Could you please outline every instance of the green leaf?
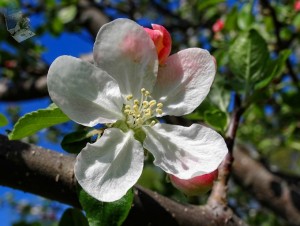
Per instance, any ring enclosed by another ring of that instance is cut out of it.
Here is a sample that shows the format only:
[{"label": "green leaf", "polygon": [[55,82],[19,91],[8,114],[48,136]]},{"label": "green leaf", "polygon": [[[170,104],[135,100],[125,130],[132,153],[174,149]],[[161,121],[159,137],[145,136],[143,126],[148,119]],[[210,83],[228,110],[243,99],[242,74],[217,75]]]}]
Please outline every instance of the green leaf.
[{"label": "green leaf", "polygon": [[243,5],[243,7],[239,12],[237,22],[238,27],[242,30],[245,30],[249,28],[255,20],[255,19],[252,13],[252,3],[247,3]]},{"label": "green leaf", "polygon": [[210,7],[215,6],[217,4],[219,4],[225,2],[225,0],[201,0],[203,1],[199,1],[197,5],[197,8],[199,11],[206,10]]},{"label": "green leaf", "polygon": [[238,13],[238,9],[235,5],[227,15],[226,15],[224,24],[224,28],[227,30],[235,30],[237,29]]},{"label": "green leaf", "polygon": [[255,83],[255,88],[256,90],[261,89],[268,85],[272,80],[281,74],[285,67],[285,63],[291,53],[291,50],[284,50],[282,51],[281,51],[277,59],[275,60],[270,60],[268,66],[268,72],[265,77],[265,78],[256,84]]},{"label": "green leaf", "polygon": [[80,189],[79,194],[79,200],[85,212],[90,226],[120,226],[125,220],[131,208],[134,196],[132,188],[127,193],[127,194],[120,199],[114,202],[101,202],[95,199],[89,195],[82,189]]},{"label": "green leaf", "polygon": [[206,122],[210,125],[219,130],[224,131],[227,124],[227,116],[225,112],[218,110],[214,110],[216,111],[209,111],[205,112],[204,117],[205,122]]},{"label": "green leaf", "polygon": [[76,154],[80,152],[86,145],[90,140],[90,138],[91,136],[89,131],[77,131],[66,135],[61,142],[61,145],[64,150],[70,153],[74,153]]},{"label": "green leaf", "polygon": [[0,114],[0,127],[5,126],[8,124],[8,121],[6,117],[2,114]]},{"label": "green leaf", "polygon": [[89,226],[88,222],[86,218],[80,210],[72,208],[66,209],[62,216],[58,225],[59,226]]},{"label": "green leaf", "polygon": [[243,34],[238,37],[230,48],[229,53],[229,65],[231,69],[235,76],[236,76],[241,80],[245,82],[245,86],[249,88],[249,85],[252,86],[258,81],[264,77],[268,69],[266,66],[269,61],[269,53],[267,48],[267,44],[257,31],[251,28],[247,33]]},{"label": "green leaf", "polygon": [[15,125],[12,131],[8,136],[10,140],[15,140],[23,138],[32,135],[42,129],[58,124],[66,122],[70,120],[58,107],[54,105],[50,105],[49,107],[45,109],[41,109],[27,114],[20,118]]}]

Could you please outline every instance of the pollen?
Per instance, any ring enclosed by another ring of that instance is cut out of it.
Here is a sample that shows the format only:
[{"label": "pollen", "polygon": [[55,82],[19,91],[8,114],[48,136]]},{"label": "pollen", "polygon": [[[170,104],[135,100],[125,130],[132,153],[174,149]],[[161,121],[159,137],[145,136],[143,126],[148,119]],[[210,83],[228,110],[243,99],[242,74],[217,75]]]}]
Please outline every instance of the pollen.
[{"label": "pollen", "polygon": [[139,128],[143,125],[147,125],[151,126],[155,125],[157,121],[153,120],[156,116],[164,114],[163,113],[163,104],[158,102],[151,97],[151,93],[144,88],[142,88],[141,91],[141,96],[140,100],[138,99],[134,99],[133,95],[129,94],[131,95],[126,96],[127,103],[125,104],[123,112],[126,118],[126,122],[129,127],[133,129],[135,129]]}]

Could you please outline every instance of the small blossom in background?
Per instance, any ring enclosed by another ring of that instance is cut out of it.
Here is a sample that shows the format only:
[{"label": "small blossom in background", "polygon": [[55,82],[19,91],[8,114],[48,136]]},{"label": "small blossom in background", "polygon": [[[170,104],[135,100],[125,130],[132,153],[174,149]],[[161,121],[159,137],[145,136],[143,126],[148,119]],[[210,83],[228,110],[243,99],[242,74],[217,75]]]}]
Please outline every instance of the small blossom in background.
[{"label": "small blossom in background", "polygon": [[294,4],[294,9],[296,12],[300,11],[300,0],[296,0]]},{"label": "small blossom in background", "polygon": [[218,19],[213,25],[212,29],[214,33],[220,32],[224,27],[224,21],[222,19]]},{"label": "small blossom in background", "polygon": [[[76,178],[84,190],[96,199],[106,202],[111,202],[119,199],[136,183],[142,172],[144,161],[144,149],[152,153],[155,159],[153,163],[168,173],[182,179],[188,179],[215,171],[227,153],[227,148],[224,139],[215,131],[207,127],[197,124],[186,127],[174,125],[162,124],[155,118],[167,115],[181,116],[190,113],[195,110],[208,94],[216,72],[215,63],[213,58],[208,51],[198,48],[190,48],[169,56],[170,47],[170,40],[161,49],[161,38],[155,39],[153,34],[131,20],[125,19],[117,19],[103,26],[98,33],[94,46],[94,64],[89,63],[70,56],[62,56],[56,59],[50,67],[48,75],[48,90],[53,101],[70,119],[84,126],[92,127],[98,124],[106,124],[106,128],[102,136],[93,143],[88,143],[77,157],[74,169]],[[153,25],[153,29],[163,31],[162,44],[166,36],[166,32],[158,25]],[[160,54],[160,50],[165,48],[169,49]],[[159,66],[159,62],[163,62],[164,66]]]},{"label": "small blossom in background", "polygon": [[17,64],[17,61],[15,60],[6,60],[5,62],[4,60],[4,65],[5,67],[10,69],[15,68],[16,68]]}]

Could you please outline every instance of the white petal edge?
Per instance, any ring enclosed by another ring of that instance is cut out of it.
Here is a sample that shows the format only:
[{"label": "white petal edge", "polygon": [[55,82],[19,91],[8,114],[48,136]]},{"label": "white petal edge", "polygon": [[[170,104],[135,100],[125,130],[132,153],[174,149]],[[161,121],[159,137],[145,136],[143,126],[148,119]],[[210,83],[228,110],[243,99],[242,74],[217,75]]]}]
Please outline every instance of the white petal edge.
[{"label": "white petal edge", "polygon": [[87,126],[94,126],[99,123],[112,123],[123,117],[121,110],[123,106],[123,100],[118,85],[115,80],[104,71],[87,62],[81,60],[70,56],[61,56],[54,61],[50,66],[47,78],[48,91],[52,100],[69,118],[78,123]]},{"label": "white petal edge", "polygon": [[165,65],[159,68],[157,80],[152,95],[154,99],[164,104],[162,117],[164,115],[172,115],[179,116],[191,113],[196,108],[197,108],[207,95],[213,82],[216,71],[214,60],[208,51],[198,48],[189,48],[172,55],[168,58]]},{"label": "white petal edge", "polygon": [[143,129],[146,133],[146,138],[143,145],[146,149],[152,153],[155,158],[154,164],[163,169],[166,173],[174,175],[181,179],[187,179],[209,173],[217,169],[219,165],[227,154],[228,150],[223,137],[213,130],[207,127],[198,124],[194,124],[189,127],[177,126],[178,125],[159,124],[159,123],[151,127],[143,127]]},{"label": "white petal edge", "polygon": [[93,51],[95,63],[97,66],[108,72],[111,76],[115,78],[119,84],[121,92],[124,96],[132,93],[135,98],[139,98],[141,94],[140,91],[142,87],[151,92],[156,80],[158,67],[158,61],[156,49],[153,42],[147,33],[140,25],[128,19],[117,19],[102,26],[97,35]]},{"label": "white petal edge", "polygon": [[79,183],[86,192],[96,199],[105,202],[112,202],[117,200],[124,196],[129,189],[136,183],[142,172],[144,157],[144,152],[142,146],[138,141],[134,139],[132,130],[124,134],[120,129],[114,128],[105,129],[103,136],[93,144],[89,144],[81,151],[77,157],[74,169],[75,169],[75,175]]}]

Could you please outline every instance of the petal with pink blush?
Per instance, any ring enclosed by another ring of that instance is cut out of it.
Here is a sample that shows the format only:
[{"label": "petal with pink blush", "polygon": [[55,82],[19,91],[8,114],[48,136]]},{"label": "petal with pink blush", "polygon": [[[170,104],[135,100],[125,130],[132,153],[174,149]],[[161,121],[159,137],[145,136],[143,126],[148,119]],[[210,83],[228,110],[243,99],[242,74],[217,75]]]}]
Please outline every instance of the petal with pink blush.
[{"label": "petal with pink blush", "polygon": [[163,169],[166,173],[171,174],[181,179],[188,179],[206,174],[216,170],[226,155],[228,151],[226,144],[222,136],[210,128],[197,124],[193,124],[189,127],[156,123],[153,127],[148,126],[144,126],[143,129],[146,135],[143,145],[143,147],[153,154],[155,159],[154,164]]},{"label": "petal with pink blush", "polygon": [[152,95],[157,101],[163,103],[163,115],[172,115],[179,116],[191,113],[204,100],[208,93],[213,82],[216,70],[214,59],[209,53],[208,51],[198,48],[191,48],[179,52],[170,56],[167,60],[165,65],[159,68],[157,81],[154,87]]},{"label": "petal with pink blush", "polygon": [[158,61],[155,47],[151,39],[141,26],[130,20],[126,19],[117,19],[103,26],[98,33],[94,46],[94,58],[96,66],[97,66],[104,70],[118,82],[120,90],[123,95],[133,94],[137,98],[141,95],[140,90],[144,88],[151,91],[155,83],[158,67]]}]

